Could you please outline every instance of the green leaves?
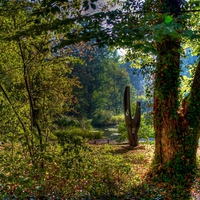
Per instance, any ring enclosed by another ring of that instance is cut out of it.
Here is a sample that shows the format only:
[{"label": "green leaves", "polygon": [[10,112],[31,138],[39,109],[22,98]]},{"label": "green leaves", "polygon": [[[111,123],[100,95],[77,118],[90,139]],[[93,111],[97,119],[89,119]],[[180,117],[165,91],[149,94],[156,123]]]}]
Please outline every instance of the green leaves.
[{"label": "green leaves", "polygon": [[89,4],[88,0],[86,0],[83,2],[83,6],[85,9],[86,10],[90,9],[89,8]]},{"label": "green leaves", "polygon": [[168,17],[167,15],[164,19],[164,21],[166,24],[170,24],[173,20],[173,17],[168,15]]},{"label": "green leaves", "polygon": [[94,3],[98,1],[99,0],[89,0],[91,1],[87,0],[84,0],[83,3],[83,7],[85,11],[89,10],[90,6],[94,11],[96,9],[96,5]]},{"label": "green leaves", "polygon": [[96,5],[95,4],[91,4],[91,8],[95,10],[96,9]]},{"label": "green leaves", "polygon": [[[0,21],[2,28],[0,31],[1,40],[0,53],[0,74],[2,87],[0,91],[0,101],[3,106],[0,108],[1,130],[6,136],[10,133],[15,140],[19,139],[21,143],[28,153],[33,164],[40,163],[42,158],[44,158],[44,153],[46,146],[46,142],[44,138],[48,139],[49,130],[54,126],[53,122],[56,116],[60,115],[69,110],[73,100],[72,88],[78,86],[78,81],[75,77],[71,77],[72,67],[72,63],[77,63],[79,59],[71,57],[66,55],[65,49],[61,48],[55,53],[52,52],[52,47],[57,45],[62,35],[56,34],[53,30],[49,31],[43,30],[43,25],[47,26],[54,17],[50,14],[47,18],[40,16],[37,18],[34,12],[34,5],[32,10],[23,8],[23,5],[18,2],[10,2],[12,7],[5,7],[5,10],[13,9],[10,14],[0,15]],[[39,29],[37,34],[32,32],[31,34],[25,31],[33,25]],[[15,4],[17,8],[16,12],[12,12]],[[42,9],[41,4],[37,4],[38,8]]]}]

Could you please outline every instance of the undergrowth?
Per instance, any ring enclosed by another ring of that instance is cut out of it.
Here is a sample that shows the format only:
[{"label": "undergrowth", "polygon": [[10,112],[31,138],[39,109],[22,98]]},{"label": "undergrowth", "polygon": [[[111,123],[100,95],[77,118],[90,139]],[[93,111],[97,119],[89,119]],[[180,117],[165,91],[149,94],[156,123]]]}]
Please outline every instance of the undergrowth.
[{"label": "undergrowth", "polygon": [[[145,148],[131,150],[126,148],[127,144],[111,145],[91,145],[83,142],[71,147],[69,144],[49,146],[47,155],[43,157],[45,165],[44,169],[32,165],[27,155],[23,153],[19,143],[14,153],[8,143],[1,146],[0,157],[0,199],[4,200],[17,199],[89,199],[128,199],[132,200],[137,199],[145,200],[155,199],[159,200],[164,199],[189,199],[194,200],[199,198],[200,185],[199,172],[193,180],[193,185],[187,191],[179,185],[164,181],[160,179],[155,180],[156,174],[152,176],[147,176],[150,168],[153,156],[154,148],[153,144],[142,144]],[[190,190],[190,197],[185,197]]]}]

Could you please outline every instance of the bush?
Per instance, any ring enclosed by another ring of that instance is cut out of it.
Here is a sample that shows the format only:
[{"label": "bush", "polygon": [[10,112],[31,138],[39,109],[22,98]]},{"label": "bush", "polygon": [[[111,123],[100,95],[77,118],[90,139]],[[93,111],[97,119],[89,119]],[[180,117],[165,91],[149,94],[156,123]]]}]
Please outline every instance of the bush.
[{"label": "bush", "polygon": [[80,140],[89,139],[89,140],[94,139],[101,139],[103,136],[103,132],[101,131],[93,131],[83,130],[80,128],[73,128],[69,129],[63,130],[58,130],[54,133],[57,138],[59,143],[62,145],[65,143],[75,143],[75,144],[80,142]]},{"label": "bush", "polygon": [[119,139],[117,140],[121,141],[128,140],[128,136],[127,129],[125,122],[120,122],[118,127]]},{"label": "bush", "polygon": [[103,110],[97,110],[94,115],[93,117],[92,124],[95,126],[104,126],[110,124],[112,115],[111,111]]},{"label": "bush", "polygon": [[100,110],[96,111],[94,115],[92,120],[92,124],[95,126],[103,126],[117,124],[120,122],[124,121],[124,116],[123,114],[117,115],[114,116],[111,111],[107,110]]},{"label": "bush", "polygon": [[59,118],[57,121],[58,128],[63,128],[61,129],[68,127],[78,127],[79,125],[79,123],[77,119],[70,117],[64,116],[66,117]]},{"label": "bush", "polygon": [[80,128],[84,130],[92,130],[93,128],[91,124],[92,120],[90,118],[89,120],[84,118],[78,119],[71,117],[64,116],[66,117],[59,118],[56,123],[57,123],[59,129],[73,128],[75,127]]},{"label": "bush", "polygon": [[55,132],[56,137],[57,135],[58,140],[58,144],[60,144],[61,148],[61,157],[63,157],[64,158],[62,162],[65,167],[69,169],[71,169],[74,162],[76,163],[77,167],[81,167],[82,163],[83,158],[85,155],[83,157],[83,153],[89,152],[91,148],[90,148],[86,142],[86,140],[91,139],[97,139],[102,138],[103,134],[102,132],[98,131],[89,131],[83,130],[79,128],[72,128],[74,129],[64,130],[59,130]]},{"label": "bush", "polygon": [[111,117],[111,123],[113,124],[117,124],[124,121],[124,114],[119,114],[121,115],[116,115]]},{"label": "bush", "polygon": [[93,120],[89,119],[82,118],[79,122],[79,127],[84,130],[88,130],[92,131],[93,129],[92,124],[91,126],[92,121]]},{"label": "bush", "polygon": [[152,117],[150,113],[144,113],[141,118],[141,123],[138,135],[139,135],[139,138],[144,138],[148,140],[150,139],[148,138],[154,138],[155,136],[154,128],[153,125],[153,121]]},{"label": "bush", "polygon": [[[148,140],[150,138],[154,138],[155,136],[153,125],[152,118],[150,115],[151,114],[146,113],[141,116],[141,121],[140,128],[138,133],[139,139],[144,138]],[[128,136],[127,129],[125,122],[121,122],[118,127],[118,132],[120,133],[119,138],[120,141],[127,140],[128,140]]]}]

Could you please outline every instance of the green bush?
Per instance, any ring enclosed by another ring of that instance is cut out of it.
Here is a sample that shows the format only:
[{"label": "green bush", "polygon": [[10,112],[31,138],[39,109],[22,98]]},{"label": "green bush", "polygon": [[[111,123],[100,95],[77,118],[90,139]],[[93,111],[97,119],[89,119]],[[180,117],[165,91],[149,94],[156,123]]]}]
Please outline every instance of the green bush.
[{"label": "green bush", "polygon": [[141,117],[141,123],[138,135],[139,135],[139,138],[144,138],[148,140],[150,138],[154,138],[155,136],[155,134],[153,124],[153,119],[151,115],[152,114],[146,113],[144,113]]},{"label": "green bush", "polygon": [[128,136],[127,129],[125,122],[120,122],[118,128],[119,137],[118,140],[121,141],[128,140]]},{"label": "green bush", "polygon": [[102,138],[103,134],[101,131],[87,131],[80,128],[71,128],[73,129],[65,130],[59,130],[55,132],[55,134],[58,139],[58,143],[61,147],[61,157],[63,157],[63,159],[62,163],[66,168],[71,169],[73,165],[74,161],[75,162],[77,166],[75,167],[81,167],[83,158],[85,155],[82,154],[88,152],[89,152],[91,148],[90,148],[86,142],[86,140],[91,139],[98,139]]},{"label": "green bush", "polygon": [[93,120],[89,119],[82,118],[79,122],[79,126],[81,129],[86,130],[92,131],[93,130],[92,123],[91,125],[92,121]]},{"label": "green bush", "polygon": [[94,115],[92,120],[92,124],[95,126],[103,126],[117,124],[120,122],[124,121],[124,115],[122,114],[117,115],[113,115],[111,111],[107,110],[100,110],[96,111]]},{"label": "green bush", "polygon": [[92,120],[92,124],[95,126],[103,126],[107,125],[111,123],[111,119],[112,115],[111,111],[105,110],[97,110],[94,115]]},{"label": "green bush", "polygon": [[111,117],[111,123],[113,124],[117,124],[124,121],[124,114],[119,114],[121,115],[116,115]]},{"label": "green bush", "polygon": [[64,116],[66,117],[59,118],[57,121],[58,128],[75,127],[79,127],[79,123],[77,119],[70,117]]},{"label": "green bush", "polygon": [[63,130],[58,130],[54,133],[57,138],[59,143],[61,144],[68,143],[79,143],[79,140],[87,139],[91,140],[92,139],[101,139],[103,136],[103,132],[101,131],[94,131],[84,130],[80,128],[73,128],[69,129]]},{"label": "green bush", "polygon": [[91,124],[92,120],[90,119],[84,119],[86,118],[77,119],[72,117],[64,116],[66,117],[59,118],[56,123],[57,123],[58,129],[74,128],[75,127],[80,128],[84,130],[92,130],[93,128]]},{"label": "green bush", "polygon": [[[144,138],[148,140],[150,138],[154,138],[155,136],[153,125],[152,116],[151,118],[150,114],[146,113],[141,116],[141,121],[140,128],[138,134],[139,138]],[[127,129],[125,122],[120,122],[118,128],[118,132],[120,133],[119,138],[120,141],[127,140],[128,140],[128,136]]]}]

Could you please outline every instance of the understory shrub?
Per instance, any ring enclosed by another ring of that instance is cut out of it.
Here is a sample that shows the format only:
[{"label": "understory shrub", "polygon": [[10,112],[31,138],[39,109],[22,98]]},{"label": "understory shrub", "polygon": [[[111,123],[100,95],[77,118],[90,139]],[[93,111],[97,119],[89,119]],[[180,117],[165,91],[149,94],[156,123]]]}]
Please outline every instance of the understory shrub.
[{"label": "understory shrub", "polygon": [[[92,197],[105,195],[108,196],[114,195],[118,196],[129,188],[130,189],[134,182],[130,182],[134,174],[132,167],[130,163],[124,163],[123,155],[113,155],[113,149],[110,145],[105,145],[102,149],[96,148],[92,148],[94,149],[88,148],[84,149],[82,148],[79,152],[79,158],[69,160],[69,152],[62,155],[63,165],[67,171],[65,175],[67,182],[65,183],[69,186],[65,192],[69,194],[73,200],[76,198],[78,199],[84,196]],[[76,186],[75,190],[69,185]]]},{"label": "understory shrub", "polygon": [[139,138],[144,138],[148,140],[151,138],[155,138],[155,134],[153,124],[153,119],[150,113],[144,113],[141,117],[141,123],[139,131]]},{"label": "understory shrub", "polygon": [[36,168],[23,158],[22,154],[16,154],[14,160],[10,160],[9,157],[2,154],[0,165],[0,176],[1,180],[0,185],[1,192],[0,193],[0,199],[83,199],[95,199],[95,197],[106,196],[108,197],[113,195],[118,196],[130,190],[134,184],[134,171],[131,162],[124,162],[123,156],[118,154],[116,156],[112,147],[108,145],[92,148],[86,143],[82,143],[82,145],[77,144],[76,148],[58,150],[60,149],[58,147],[54,152],[53,161],[45,160],[45,168],[43,169]]},{"label": "understory shrub", "polygon": [[124,114],[119,114],[121,115],[116,115],[111,117],[111,123],[114,124],[119,124],[119,123],[124,121]]},{"label": "understory shrub", "polygon": [[84,117],[80,119],[77,119],[72,117],[64,116],[66,117],[59,118],[56,123],[58,127],[58,129],[74,128],[75,127],[80,128],[84,130],[92,130],[93,128],[91,124],[92,120],[90,119],[85,119]]},{"label": "understory shrub", "polygon": [[95,126],[104,126],[110,124],[112,115],[111,111],[105,110],[97,110],[97,112],[96,110],[92,120],[92,124]]},{"label": "understory shrub", "polygon": [[[152,118],[147,112],[145,115],[144,113],[141,117],[140,129],[139,130],[138,135],[140,139],[143,138],[147,140],[151,139],[149,138],[154,138],[155,136],[153,125]],[[126,122],[120,122],[118,128],[118,132],[120,133],[119,138],[120,141],[127,140],[128,138],[127,127],[125,123]]]},{"label": "understory shrub", "polygon": [[66,117],[59,118],[56,123],[57,123],[59,129],[62,129],[68,127],[79,127],[79,123],[77,119],[71,117],[65,116]]},{"label": "understory shrub", "polygon": [[119,134],[118,140],[121,141],[128,140],[128,136],[127,129],[125,122],[120,122],[118,127],[118,131],[117,131]]},{"label": "understory shrub", "polygon": [[54,132],[55,136],[58,138],[58,142],[61,143],[73,143],[78,139],[76,138],[80,138],[80,140],[85,139],[90,139],[88,140],[95,139],[101,139],[103,136],[103,131],[94,130],[96,131],[90,130],[92,131],[86,130],[82,130],[84,129],[73,127],[75,128],[71,128],[63,130],[58,130]]},{"label": "understory shrub", "polygon": [[117,115],[113,115],[113,113],[111,111],[107,110],[100,110],[96,111],[94,115],[92,120],[92,124],[95,126],[107,126],[115,124],[119,124],[117,123],[124,121],[124,115],[122,114]]}]

